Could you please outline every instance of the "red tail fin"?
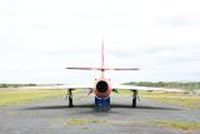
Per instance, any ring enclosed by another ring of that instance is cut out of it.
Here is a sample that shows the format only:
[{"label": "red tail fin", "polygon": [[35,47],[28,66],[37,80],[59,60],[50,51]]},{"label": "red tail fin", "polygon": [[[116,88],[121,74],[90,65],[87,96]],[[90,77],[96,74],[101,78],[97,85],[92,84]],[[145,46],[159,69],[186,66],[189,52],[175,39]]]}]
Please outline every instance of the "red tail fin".
[{"label": "red tail fin", "polygon": [[101,53],[102,60],[101,69],[101,77],[104,78],[104,70],[105,72],[104,68],[105,64],[104,66],[104,40],[102,40],[102,44]]},{"label": "red tail fin", "polygon": [[101,62],[101,67],[104,68],[104,39],[102,42],[101,54],[102,60],[101,59],[102,64]]},{"label": "red tail fin", "polygon": [[97,70],[101,71],[101,77],[104,78],[104,71],[112,70],[117,71],[125,71],[136,70],[140,70],[137,68],[106,68],[105,65],[104,61],[105,63],[104,58],[105,58],[104,55],[105,57],[104,52],[104,41],[102,41],[101,52],[101,67],[68,67],[65,69],[69,69],[84,70]]}]

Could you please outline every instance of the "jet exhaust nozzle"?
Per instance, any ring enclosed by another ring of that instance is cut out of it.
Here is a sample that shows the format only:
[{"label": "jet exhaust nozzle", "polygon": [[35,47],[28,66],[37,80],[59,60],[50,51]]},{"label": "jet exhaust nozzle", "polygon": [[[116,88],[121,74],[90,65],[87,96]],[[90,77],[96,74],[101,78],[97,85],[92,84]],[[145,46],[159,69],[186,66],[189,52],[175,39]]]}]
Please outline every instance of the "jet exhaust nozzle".
[{"label": "jet exhaust nozzle", "polygon": [[107,82],[102,80],[100,81],[96,84],[96,90],[101,93],[105,93],[109,88],[109,86]]}]

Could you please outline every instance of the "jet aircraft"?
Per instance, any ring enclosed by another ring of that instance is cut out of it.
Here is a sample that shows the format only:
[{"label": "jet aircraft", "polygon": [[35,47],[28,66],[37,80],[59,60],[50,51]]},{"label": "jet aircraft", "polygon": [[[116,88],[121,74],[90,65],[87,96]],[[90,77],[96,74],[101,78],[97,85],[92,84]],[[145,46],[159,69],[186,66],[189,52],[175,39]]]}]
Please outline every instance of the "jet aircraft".
[{"label": "jet aircraft", "polygon": [[68,107],[73,107],[73,98],[72,91],[77,89],[88,90],[95,95],[95,107],[96,109],[105,110],[109,110],[110,108],[110,96],[112,92],[115,92],[119,90],[128,90],[132,91],[132,107],[136,107],[138,95],[138,91],[157,91],[176,92],[182,92],[182,90],[176,89],[159,88],[151,87],[138,86],[130,85],[116,85],[111,83],[111,80],[105,77],[105,71],[136,71],[140,69],[138,68],[112,68],[105,66],[104,61],[104,41],[102,41],[101,56],[101,66],[99,67],[67,67],[64,69],[77,70],[84,70],[89,71],[96,70],[101,72],[101,76],[97,79],[95,79],[94,85],[65,85],[64,88],[67,89],[68,93],[67,94],[67,98],[69,103]]}]

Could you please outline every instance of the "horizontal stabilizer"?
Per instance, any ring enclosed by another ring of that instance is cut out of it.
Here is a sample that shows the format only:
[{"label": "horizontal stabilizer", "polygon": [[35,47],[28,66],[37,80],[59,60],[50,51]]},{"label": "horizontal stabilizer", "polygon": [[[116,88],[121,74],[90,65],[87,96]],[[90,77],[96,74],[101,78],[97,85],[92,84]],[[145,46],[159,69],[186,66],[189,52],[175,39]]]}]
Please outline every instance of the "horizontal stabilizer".
[{"label": "horizontal stabilizer", "polygon": [[66,69],[82,70],[93,70],[106,71],[110,70],[119,71],[135,71],[140,69],[138,68],[104,68],[98,67],[100,68],[96,67],[66,67]]},{"label": "horizontal stabilizer", "polygon": [[68,69],[81,70],[100,70],[98,68],[88,67],[67,67],[64,69]]},{"label": "horizontal stabilizer", "polygon": [[136,71],[140,69],[138,68],[111,68],[107,70],[109,70],[122,71],[128,71],[135,70]]}]

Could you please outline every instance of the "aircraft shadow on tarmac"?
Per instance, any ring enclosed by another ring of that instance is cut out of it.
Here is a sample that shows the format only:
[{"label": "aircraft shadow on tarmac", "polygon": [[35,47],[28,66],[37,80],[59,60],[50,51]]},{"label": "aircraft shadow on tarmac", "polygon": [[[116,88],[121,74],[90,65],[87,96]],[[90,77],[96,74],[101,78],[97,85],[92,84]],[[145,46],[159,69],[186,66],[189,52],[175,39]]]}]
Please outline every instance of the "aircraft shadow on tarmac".
[{"label": "aircraft shadow on tarmac", "polygon": [[[74,107],[70,108],[66,105],[56,105],[40,106],[34,106],[23,108],[23,110],[49,110],[64,109],[70,109],[85,108],[95,108],[94,105],[95,104],[83,104],[81,105],[74,105]],[[166,107],[154,106],[150,106],[140,105],[134,108],[133,107],[129,105],[119,104],[112,104],[111,107],[111,109],[119,108],[130,109],[136,109],[151,110],[167,110],[178,111],[181,109],[176,108]]]}]

